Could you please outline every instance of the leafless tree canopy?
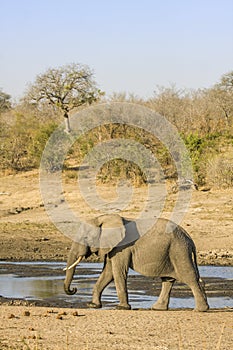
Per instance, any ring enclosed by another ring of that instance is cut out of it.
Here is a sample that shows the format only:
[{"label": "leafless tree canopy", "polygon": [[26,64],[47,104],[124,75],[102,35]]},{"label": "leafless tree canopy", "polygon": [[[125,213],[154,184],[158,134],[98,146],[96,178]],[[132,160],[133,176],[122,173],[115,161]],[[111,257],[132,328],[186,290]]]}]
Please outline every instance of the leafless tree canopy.
[{"label": "leafless tree canopy", "polygon": [[67,118],[70,111],[86,103],[90,104],[98,99],[101,94],[100,90],[97,87],[93,78],[93,74],[88,66],[75,63],[57,68],[48,69],[45,73],[38,75],[34,83],[30,86],[25,98],[29,102],[38,106],[49,103],[62,112],[64,117]]}]

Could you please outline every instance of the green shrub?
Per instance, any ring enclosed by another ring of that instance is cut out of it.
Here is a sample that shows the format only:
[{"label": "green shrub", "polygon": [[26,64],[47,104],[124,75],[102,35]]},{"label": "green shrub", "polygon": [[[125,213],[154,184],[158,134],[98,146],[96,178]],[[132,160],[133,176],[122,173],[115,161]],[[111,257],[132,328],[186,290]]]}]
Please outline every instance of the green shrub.
[{"label": "green shrub", "polygon": [[1,131],[0,135],[1,139],[0,164],[1,169],[9,169],[18,171],[23,170],[27,170],[33,167],[33,164],[29,158],[28,154],[28,150],[30,143],[32,139],[32,131],[36,124],[34,121],[34,126],[31,119],[27,120],[21,114],[16,114],[14,122],[10,124],[2,123],[1,127]]},{"label": "green shrub", "polygon": [[195,181],[200,185],[204,184],[206,180],[206,162],[207,158],[212,156],[218,153],[220,134],[216,133],[212,134],[208,134],[204,136],[200,136],[199,134],[195,133],[191,133],[183,137],[186,147],[189,152],[193,167],[195,177]]},{"label": "green shrub", "polygon": [[34,166],[38,167],[40,163],[41,157],[43,153],[45,147],[48,140],[51,135],[55,130],[57,126],[58,125],[54,122],[49,122],[49,123],[38,127],[38,129],[34,130],[33,136],[30,143],[28,152],[32,162],[33,162]]},{"label": "green shrub", "polygon": [[147,181],[146,177],[144,173],[140,167],[136,164],[130,161],[123,159],[112,159],[112,160],[104,164],[101,168],[97,176],[97,178],[100,182],[105,183],[115,183],[120,180],[118,179],[125,180],[129,180],[131,181],[133,185],[139,186],[146,183]]}]

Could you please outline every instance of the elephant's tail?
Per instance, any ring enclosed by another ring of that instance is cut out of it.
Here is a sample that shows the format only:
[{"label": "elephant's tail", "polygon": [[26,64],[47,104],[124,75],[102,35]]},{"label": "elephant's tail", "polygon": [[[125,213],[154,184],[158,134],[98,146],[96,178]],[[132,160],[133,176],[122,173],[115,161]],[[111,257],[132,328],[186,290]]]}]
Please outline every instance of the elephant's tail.
[{"label": "elephant's tail", "polygon": [[192,247],[192,255],[193,265],[196,273],[197,279],[198,281],[202,283],[203,281],[201,280],[199,270],[198,271],[197,258],[196,248],[193,242]]},{"label": "elephant's tail", "polygon": [[205,284],[203,280],[201,279],[197,263],[197,257],[196,248],[193,242],[192,252],[193,260],[194,270],[195,268],[198,283],[202,291],[204,297],[207,303],[207,297],[205,291]]}]

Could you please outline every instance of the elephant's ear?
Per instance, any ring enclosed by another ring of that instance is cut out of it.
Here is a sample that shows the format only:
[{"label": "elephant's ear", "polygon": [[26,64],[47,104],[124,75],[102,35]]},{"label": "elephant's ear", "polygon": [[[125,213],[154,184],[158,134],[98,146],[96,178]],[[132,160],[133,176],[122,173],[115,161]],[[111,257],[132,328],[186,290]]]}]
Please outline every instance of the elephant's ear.
[{"label": "elephant's ear", "polygon": [[98,246],[98,243],[100,235],[101,228],[97,225],[95,220],[91,219],[93,220],[88,220],[84,222],[81,222],[79,229],[74,239],[73,240],[83,245],[88,246]]},{"label": "elephant's ear", "polygon": [[96,219],[99,226],[101,226],[100,239],[99,243],[100,245],[99,254],[101,258],[102,258],[121,242],[125,237],[125,228],[122,217],[120,215],[116,214],[109,214],[107,215],[102,215]]}]

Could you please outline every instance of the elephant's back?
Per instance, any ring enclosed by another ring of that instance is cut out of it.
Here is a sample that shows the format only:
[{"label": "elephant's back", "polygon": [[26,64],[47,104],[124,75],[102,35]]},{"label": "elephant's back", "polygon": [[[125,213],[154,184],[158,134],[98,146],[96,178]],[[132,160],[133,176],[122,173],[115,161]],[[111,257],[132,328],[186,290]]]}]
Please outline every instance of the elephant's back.
[{"label": "elephant's back", "polygon": [[165,238],[166,237],[170,238],[173,233],[180,230],[180,226],[178,225],[174,222],[170,220],[163,218],[158,218],[152,227],[145,233],[143,235],[140,239],[144,239],[143,238],[147,240],[149,236],[152,237],[161,237]]},{"label": "elephant's back", "polygon": [[176,245],[180,246],[182,250],[189,245],[189,239],[191,239],[181,227],[175,223],[166,219],[158,219],[154,226],[144,235],[138,239],[133,248],[132,268],[138,272],[144,275],[149,276],[159,276],[167,271],[170,271],[171,267],[170,252]]},{"label": "elephant's back", "polygon": [[136,241],[135,246],[141,249],[159,250],[162,252],[166,250],[175,243],[179,244],[183,242],[185,245],[194,244],[191,238],[187,232],[180,226],[174,222],[170,220],[162,218],[159,218],[150,230],[143,235]]}]

